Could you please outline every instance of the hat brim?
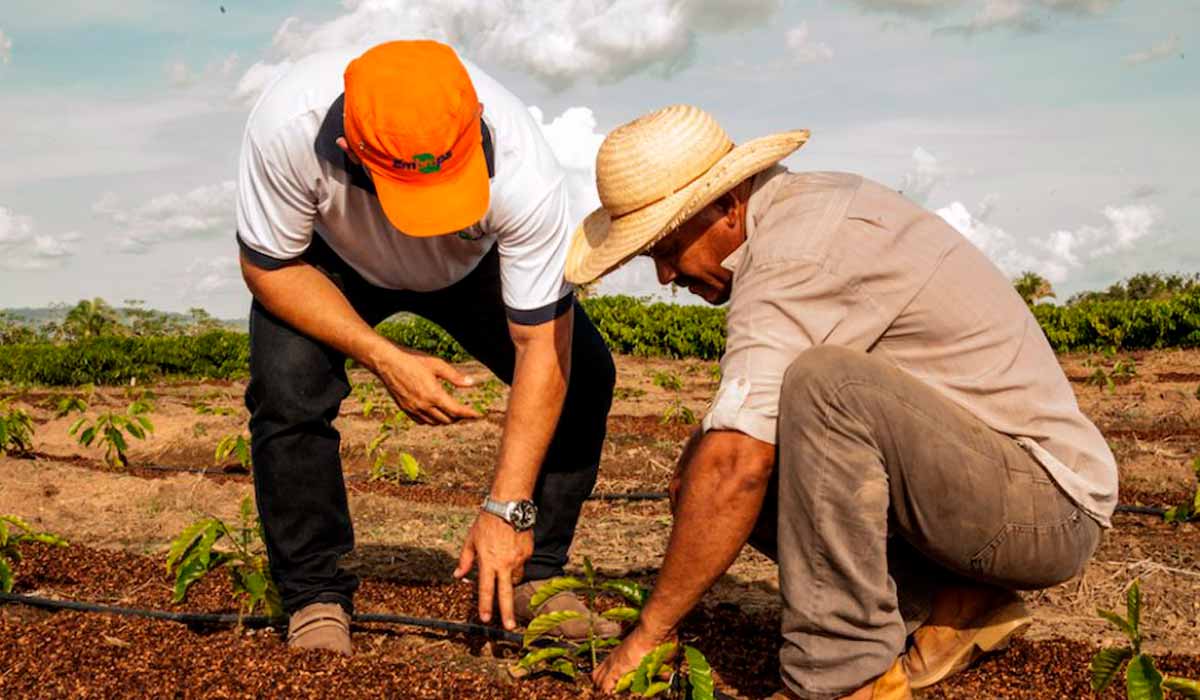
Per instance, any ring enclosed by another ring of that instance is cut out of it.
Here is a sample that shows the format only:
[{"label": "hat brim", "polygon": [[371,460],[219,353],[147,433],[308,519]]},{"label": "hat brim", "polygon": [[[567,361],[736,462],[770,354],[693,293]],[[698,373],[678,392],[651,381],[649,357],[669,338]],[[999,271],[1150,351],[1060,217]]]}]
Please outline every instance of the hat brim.
[{"label": "hat brim", "polygon": [[701,176],[679,191],[641,209],[614,219],[602,207],[589,215],[575,231],[566,262],[566,280],[573,284],[586,284],[608,274],[651,247],[659,240],[747,178],[775,164],[803,146],[809,138],[809,130],[796,130],[754,139],[732,149]]},{"label": "hat brim", "polygon": [[490,199],[490,187],[485,154],[478,146],[453,175],[441,178],[435,183],[415,183],[391,178],[388,172],[371,167],[371,173],[383,211],[392,225],[403,234],[414,237],[430,237],[454,233],[478,223],[488,211]]}]

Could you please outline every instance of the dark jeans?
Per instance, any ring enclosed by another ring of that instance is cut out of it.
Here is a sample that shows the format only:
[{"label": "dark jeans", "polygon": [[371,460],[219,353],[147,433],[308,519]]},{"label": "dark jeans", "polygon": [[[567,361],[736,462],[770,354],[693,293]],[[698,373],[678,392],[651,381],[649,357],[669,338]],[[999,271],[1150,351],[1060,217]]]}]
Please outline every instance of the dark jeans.
[{"label": "dark jeans", "polygon": [[[343,355],[291,328],[255,301],[250,314],[250,379],[245,398],[249,410],[255,492],[272,573],[289,613],[312,602],[338,602],[351,611],[358,578],[339,567],[339,559],[353,549],[354,539],[339,455],[340,435],[332,425],[350,388]],[[527,581],[561,575],[582,505],[595,484],[616,372],[606,344],[580,306],[576,302],[570,380],[562,415],[542,466],[533,497],[540,511],[534,531],[535,551],[524,568]],[[508,331],[496,250],[491,251],[466,278],[445,289],[424,293],[388,290],[368,284],[317,236],[302,259],[325,273],[342,291],[359,314],[372,326],[398,311],[414,312],[442,326],[469,352],[506,383],[512,384],[516,350]]]}]

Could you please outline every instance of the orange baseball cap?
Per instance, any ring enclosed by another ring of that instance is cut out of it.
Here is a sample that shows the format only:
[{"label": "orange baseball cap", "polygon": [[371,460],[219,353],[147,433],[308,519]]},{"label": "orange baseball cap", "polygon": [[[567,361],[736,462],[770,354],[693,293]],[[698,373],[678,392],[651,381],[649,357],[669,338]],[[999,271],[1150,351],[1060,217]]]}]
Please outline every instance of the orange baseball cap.
[{"label": "orange baseball cap", "polygon": [[344,74],[345,88],[344,126],[347,143],[371,174],[385,215],[400,232],[417,237],[444,235],[470,227],[482,219],[489,207],[490,185],[480,126],[482,109],[467,71],[451,47],[432,40],[388,42],[374,47],[350,63]]}]

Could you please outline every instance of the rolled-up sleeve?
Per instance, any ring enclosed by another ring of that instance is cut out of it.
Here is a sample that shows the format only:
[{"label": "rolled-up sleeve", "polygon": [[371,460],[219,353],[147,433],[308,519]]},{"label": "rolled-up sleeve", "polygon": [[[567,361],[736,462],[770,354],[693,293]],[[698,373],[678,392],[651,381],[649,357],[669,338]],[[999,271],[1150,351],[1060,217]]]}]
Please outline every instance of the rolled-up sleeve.
[{"label": "rolled-up sleeve", "polygon": [[883,334],[887,324],[868,299],[857,291],[852,280],[827,270],[818,260],[776,260],[758,264],[749,259],[734,279],[734,293],[727,316],[727,346],[721,361],[722,381],[711,408],[702,423],[704,430],[734,430],[769,444],[777,443],[778,408],[783,377],[788,368],[804,350],[827,342],[865,351]]}]

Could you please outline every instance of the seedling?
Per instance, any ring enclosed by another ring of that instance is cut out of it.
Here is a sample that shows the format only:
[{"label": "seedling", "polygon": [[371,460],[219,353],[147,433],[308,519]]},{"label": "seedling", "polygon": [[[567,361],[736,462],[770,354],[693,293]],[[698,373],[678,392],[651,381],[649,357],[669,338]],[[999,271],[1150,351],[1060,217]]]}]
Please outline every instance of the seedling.
[{"label": "seedling", "polygon": [[236,409],[226,406],[213,406],[202,400],[198,400],[192,405],[197,415],[203,415],[232,416],[236,414]]},{"label": "seedling", "polygon": [[378,402],[378,387],[376,383],[371,381],[354,384],[352,390],[352,394],[359,402],[361,409],[361,414],[364,418],[368,418],[377,410],[381,412],[385,410],[384,406]]},{"label": "seedling", "polygon": [[678,376],[672,372],[654,371],[652,375],[652,380],[653,384],[665,390],[679,392],[682,388],[682,382]]},{"label": "seedling", "polygon": [[[166,573],[175,577],[173,602],[179,603],[184,600],[190,587],[209,573],[223,567],[229,571],[234,591],[240,599],[239,616],[251,614],[261,606],[271,618],[284,616],[280,594],[270,575],[262,541],[262,529],[251,500],[248,496],[241,502],[239,526],[232,528],[218,518],[210,516],[197,521],[184,530],[171,544],[166,563]],[[224,538],[233,550],[215,550],[213,546]]]},{"label": "seedling", "polygon": [[145,439],[147,433],[154,431],[153,425],[146,414],[150,412],[151,406],[146,398],[139,398],[129,405],[124,413],[106,412],[101,414],[93,421],[89,421],[85,415],[74,422],[69,430],[69,434],[76,437],[79,445],[90,446],[98,439],[105,448],[105,462],[114,467],[124,467],[128,465],[127,453],[128,447],[125,434],[137,439]]},{"label": "seedling", "polygon": [[1135,579],[1126,594],[1127,616],[1123,617],[1114,612],[1102,609],[1097,610],[1099,616],[1111,623],[1124,633],[1130,642],[1129,646],[1103,648],[1093,657],[1090,667],[1092,689],[1098,693],[1104,691],[1112,682],[1125,665],[1126,689],[1129,700],[1163,700],[1163,690],[1173,691],[1187,698],[1200,699],[1200,684],[1192,680],[1164,675],[1156,669],[1153,658],[1141,652],[1142,634],[1140,624],[1141,601],[1140,582]]},{"label": "seedling", "polygon": [[34,430],[31,417],[25,410],[18,408],[10,408],[8,400],[0,401],[0,454],[13,454],[24,455],[29,453],[33,450],[32,438]]},{"label": "seedling", "polygon": [[377,456],[370,473],[369,480],[374,481],[380,480],[398,484],[403,482],[412,483],[420,481],[424,473],[419,463],[413,455],[407,452],[399,452],[393,460],[390,452],[382,451]]},{"label": "seedling", "polygon": [[690,425],[697,423],[697,418],[692,410],[682,402],[679,398],[675,398],[664,410],[660,420],[660,423],[665,425],[675,423]]},{"label": "seedling", "polygon": [[[677,642],[668,642],[656,648],[643,658],[637,669],[624,675],[616,687],[616,692],[628,692],[645,697],[654,697],[678,691],[673,697],[695,700],[711,700],[714,696],[711,669],[702,652],[686,644],[682,661],[677,654]],[[560,638],[549,636],[549,632],[565,622],[584,618],[584,613],[567,610],[540,614],[528,624],[522,643],[526,653],[518,663],[520,669],[531,672],[546,671],[574,679],[598,666],[600,651],[619,645],[619,638],[597,638],[593,625],[594,615],[589,614],[589,636],[583,644],[571,645]],[[649,593],[647,589],[632,580],[598,581],[590,560],[584,557],[584,578],[560,577],[547,582],[536,591],[530,602],[534,611],[559,592],[572,591],[584,595],[588,611],[595,611],[598,597],[602,595],[617,595],[624,599],[625,605],[601,612],[599,617],[625,624],[636,624]],[[673,658],[675,663],[668,665],[668,660]],[[681,666],[685,659],[686,671]]]},{"label": "seedling", "polygon": [[35,532],[28,523],[16,516],[10,515],[0,515],[0,589],[5,593],[11,593],[15,581],[13,570],[13,565],[20,562],[22,557],[19,545],[30,542],[38,542],[49,545],[66,546],[66,541],[54,535],[43,532]]},{"label": "seedling", "polygon": [[394,457],[391,451],[386,447],[386,443],[399,432],[406,430],[412,425],[411,419],[401,411],[396,411],[391,418],[381,424],[378,433],[367,446],[367,456],[374,458],[369,480],[381,480],[394,483],[419,481],[423,474],[420,464],[411,454],[402,451]]},{"label": "seedling", "polygon": [[1200,457],[1193,459],[1192,468],[1197,478],[1198,483],[1191,499],[1182,503],[1167,509],[1164,514],[1164,521],[1170,523],[1181,523],[1200,518]]},{"label": "seedling", "polygon": [[646,390],[639,387],[615,387],[613,394],[614,399],[621,400],[626,400],[634,398],[640,398],[646,395]]},{"label": "seedling", "polygon": [[55,418],[61,418],[76,412],[83,414],[88,410],[88,404],[84,399],[76,395],[72,395],[61,398],[57,402],[55,408]]},{"label": "seedling", "polygon": [[[1094,386],[1106,388],[1112,394],[1117,384],[1125,384],[1131,381],[1137,374],[1136,362],[1129,358],[1117,358],[1109,369],[1089,359],[1084,364],[1088,367],[1094,367],[1094,372],[1087,378],[1087,383]],[[1111,359],[1112,355],[1105,353]]]},{"label": "seedling", "polygon": [[235,457],[238,463],[244,470],[250,471],[252,464],[250,440],[240,433],[232,433],[225,436],[219,441],[214,454],[214,464],[219,466],[225,463],[231,455]]},{"label": "seedling", "polygon": [[472,393],[470,403],[472,408],[481,414],[486,414],[488,410],[502,396],[503,388],[503,384],[497,379],[489,379],[477,387]]}]

